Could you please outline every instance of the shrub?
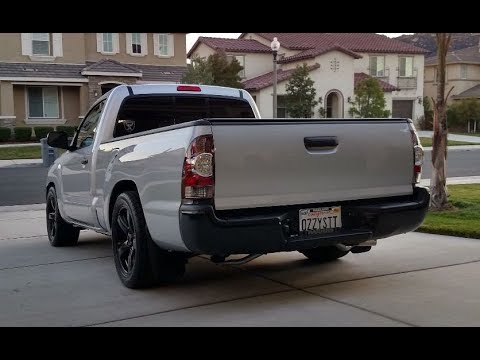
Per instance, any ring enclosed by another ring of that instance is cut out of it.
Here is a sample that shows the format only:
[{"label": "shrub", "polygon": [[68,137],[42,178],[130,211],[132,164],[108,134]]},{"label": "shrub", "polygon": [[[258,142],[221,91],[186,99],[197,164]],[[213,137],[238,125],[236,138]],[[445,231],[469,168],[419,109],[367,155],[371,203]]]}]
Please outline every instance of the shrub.
[{"label": "shrub", "polygon": [[58,131],[63,131],[67,133],[69,137],[73,137],[75,132],[76,128],[75,126],[69,126],[64,125],[60,126],[57,126],[56,129]]},{"label": "shrub", "polygon": [[30,127],[15,127],[14,130],[14,140],[17,142],[22,142],[31,141],[32,135],[32,128]]},{"label": "shrub", "polygon": [[4,127],[0,127],[0,142],[6,142],[11,140],[11,129],[9,128]]},{"label": "shrub", "polygon": [[432,130],[433,128],[433,112],[431,100],[426,96],[423,99],[424,114],[423,118],[424,119],[419,122],[423,125],[422,126],[421,130]]},{"label": "shrub", "polygon": [[48,127],[44,126],[46,127],[34,127],[35,137],[38,141],[39,140],[43,138],[46,138],[48,133],[55,130],[54,129],[53,127]]}]

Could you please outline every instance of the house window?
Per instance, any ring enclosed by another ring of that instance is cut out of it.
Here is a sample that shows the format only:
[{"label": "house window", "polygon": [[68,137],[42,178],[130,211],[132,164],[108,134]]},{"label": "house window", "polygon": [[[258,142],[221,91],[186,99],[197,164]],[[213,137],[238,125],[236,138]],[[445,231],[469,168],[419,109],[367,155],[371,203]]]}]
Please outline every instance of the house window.
[{"label": "house window", "polygon": [[142,53],[141,44],[141,34],[139,33],[132,33],[132,53],[135,54],[140,54]]},{"label": "house window", "polygon": [[385,75],[385,57],[383,56],[371,56],[370,59],[370,74],[371,76],[380,77],[384,77]]},{"label": "house window", "polygon": [[467,79],[467,64],[461,64],[460,71],[460,78],[463,79]]},{"label": "house window", "polygon": [[159,55],[164,56],[168,56],[168,34],[158,34],[159,53]]},{"label": "house window", "polygon": [[27,89],[28,97],[28,102],[29,118],[58,118],[59,114],[58,87],[30,87]]},{"label": "house window", "polygon": [[277,118],[287,118],[288,116],[287,110],[286,107],[286,99],[285,95],[277,95]]},{"label": "house window", "polygon": [[50,52],[51,46],[50,37],[50,33],[32,33],[32,55],[40,55],[47,56],[51,55],[51,50]]},{"label": "house window", "polygon": [[103,33],[103,52],[108,53],[113,53],[113,33]]},{"label": "house window", "polygon": [[243,68],[239,73],[239,75],[242,79],[246,77],[245,74],[245,56],[243,55],[238,56],[232,55],[228,55],[227,58],[231,61],[235,58]]},{"label": "house window", "polygon": [[404,56],[406,57],[400,57],[399,60],[399,76],[402,77],[413,77],[413,57],[408,57]]}]

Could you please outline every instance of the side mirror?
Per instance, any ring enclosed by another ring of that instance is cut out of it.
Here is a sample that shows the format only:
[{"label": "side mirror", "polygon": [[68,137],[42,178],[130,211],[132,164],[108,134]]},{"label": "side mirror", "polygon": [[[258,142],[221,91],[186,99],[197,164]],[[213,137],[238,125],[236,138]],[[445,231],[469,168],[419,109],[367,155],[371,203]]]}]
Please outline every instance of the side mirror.
[{"label": "side mirror", "polygon": [[48,133],[47,138],[47,144],[52,147],[57,148],[69,150],[70,148],[69,144],[68,143],[68,135],[66,132],[62,131],[53,131]]}]

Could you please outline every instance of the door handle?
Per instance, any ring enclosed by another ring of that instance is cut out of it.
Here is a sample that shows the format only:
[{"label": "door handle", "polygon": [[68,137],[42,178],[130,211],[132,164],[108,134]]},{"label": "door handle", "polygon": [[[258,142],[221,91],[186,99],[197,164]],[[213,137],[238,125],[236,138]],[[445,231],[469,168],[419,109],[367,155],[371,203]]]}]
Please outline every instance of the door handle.
[{"label": "door handle", "polygon": [[88,159],[83,159],[81,162],[82,165],[86,165],[88,163]]},{"label": "door handle", "polygon": [[333,148],[334,147],[338,146],[338,141],[337,137],[333,136],[325,136],[323,137],[305,137],[304,140],[304,144],[307,149]]}]

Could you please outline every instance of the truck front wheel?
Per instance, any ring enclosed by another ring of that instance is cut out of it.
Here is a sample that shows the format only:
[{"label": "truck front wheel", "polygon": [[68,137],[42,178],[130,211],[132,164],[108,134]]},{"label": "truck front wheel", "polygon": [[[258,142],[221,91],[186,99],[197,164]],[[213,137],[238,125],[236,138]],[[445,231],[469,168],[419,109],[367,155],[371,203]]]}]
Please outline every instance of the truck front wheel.
[{"label": "truck front wheel", "polygon": [[118,196],[115,202],[112,215],[112,242],[114,258],[116,269],[122,283],[129,288],[140,288],[149,287],[162,281],[172,280],[182,275],[185,270],[185,262],[177,258],[161,249],[154,243],[149,234],[141,205],[139,197],[136,191],[126,191]]},{"label": "truck front wheel", "polygon": [[326,262],[332,261],[347,255],[349,251],[342,250],[335,246],[324,246],[306,250],[301,251],[307,258],[315,262],[321,263]]}]

